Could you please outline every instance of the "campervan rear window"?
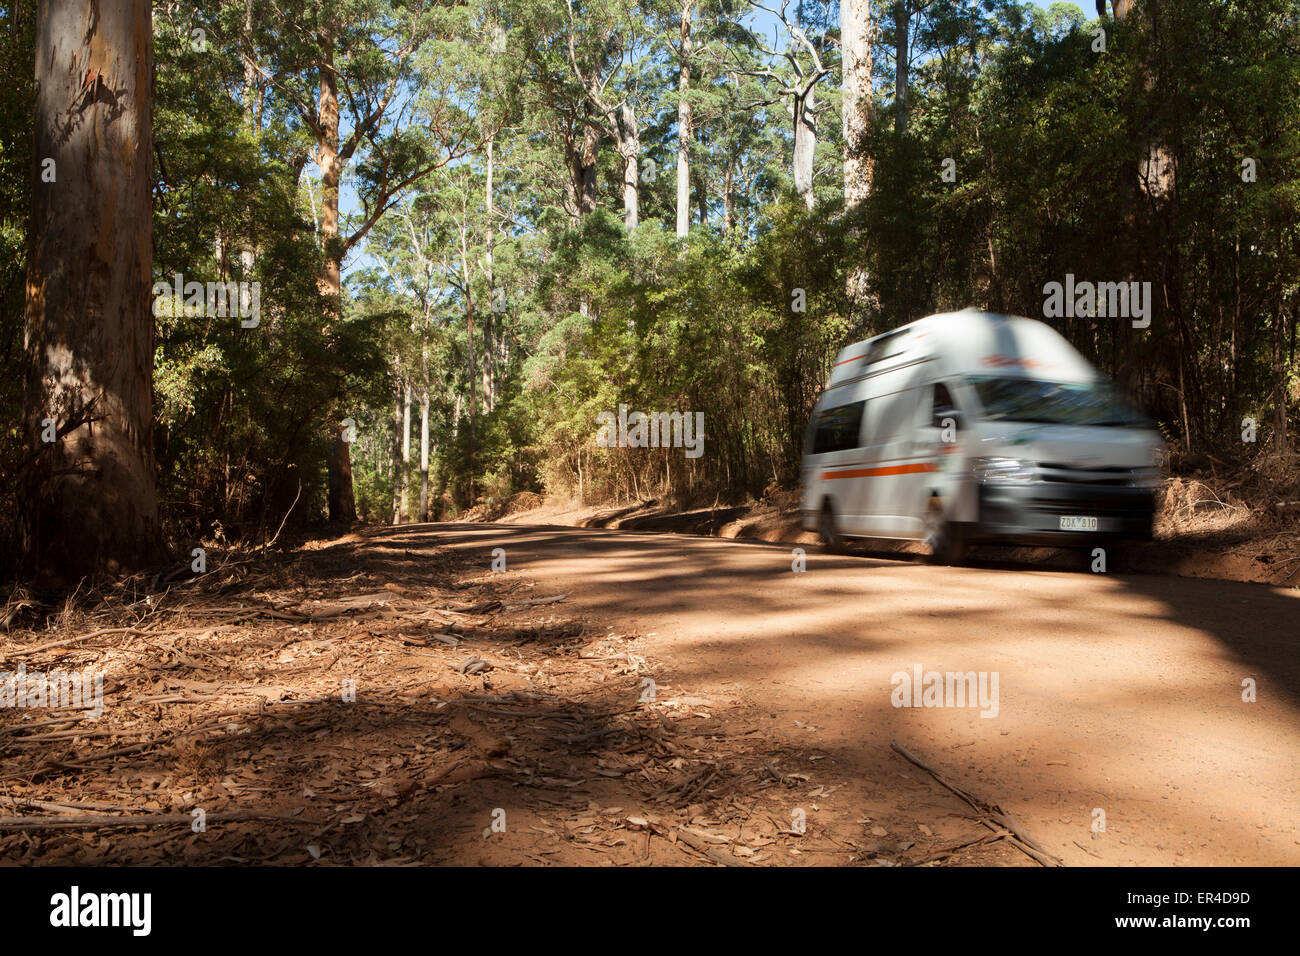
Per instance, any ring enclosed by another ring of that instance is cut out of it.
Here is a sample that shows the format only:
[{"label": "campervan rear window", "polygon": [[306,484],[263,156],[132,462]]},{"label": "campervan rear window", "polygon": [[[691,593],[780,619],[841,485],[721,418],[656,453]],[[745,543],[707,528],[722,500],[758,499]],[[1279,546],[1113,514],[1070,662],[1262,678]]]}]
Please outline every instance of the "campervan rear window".
[{"label": "campervan rear window", "polygon": [[821,410],[815,415],[812,454],[819,454],[855,448],[861,446],[860,435],[862,417],[865,401],[857,402]]}]

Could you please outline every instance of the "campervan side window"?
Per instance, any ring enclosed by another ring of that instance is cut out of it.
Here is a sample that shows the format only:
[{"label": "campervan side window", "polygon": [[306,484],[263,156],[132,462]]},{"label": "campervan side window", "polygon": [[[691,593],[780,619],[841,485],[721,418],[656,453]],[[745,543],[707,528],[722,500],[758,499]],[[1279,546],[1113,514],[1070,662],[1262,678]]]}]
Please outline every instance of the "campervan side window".
[{"label": "campervan side window", "polygon": [[934,386],[932,404],[932,426],[944,428],[944,420],[950,418],[955,422],[959,422],[959,411],[946,385],[938,383]]},{"label": "campervan side window", "polygon": [[822,410],[817,413],[814,424],[813,455],[861,447],[860,434],[862,417],[865,401],[857,402]]},{"label": "campervan side window", "polygon": [[905,331],[900,331],[883,335],[870,343],[866,352],[864,364],[869,366],[889,358],[893,358],[902,353],[902,348]]}]

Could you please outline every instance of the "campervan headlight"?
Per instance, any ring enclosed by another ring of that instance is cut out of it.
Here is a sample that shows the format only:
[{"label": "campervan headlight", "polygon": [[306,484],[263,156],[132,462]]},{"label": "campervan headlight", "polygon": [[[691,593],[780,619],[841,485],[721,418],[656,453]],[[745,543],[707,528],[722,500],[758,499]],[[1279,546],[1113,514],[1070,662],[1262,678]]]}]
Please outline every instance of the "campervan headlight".
[{"label": "campervan headlight", "polygon": [[974,476],[979,482],[1028,482],[1034,478],[1034,469],[1032,463],[1018,459],[998,457],[991,458],[977,458],[972,460],[972,468]]}]

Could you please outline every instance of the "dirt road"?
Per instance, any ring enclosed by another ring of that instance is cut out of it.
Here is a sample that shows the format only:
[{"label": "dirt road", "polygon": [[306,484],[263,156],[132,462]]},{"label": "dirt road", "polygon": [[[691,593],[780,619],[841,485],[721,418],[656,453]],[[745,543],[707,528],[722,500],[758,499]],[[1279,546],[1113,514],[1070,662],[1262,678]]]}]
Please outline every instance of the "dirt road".
[{"label": "dirt road", "polygon": [[[1300,725],[1300,592],[1252,584],[985,565],[938,569],[904,557],[804,555],[801,572],[789,546],[689,536],[513,525],[429,524],[365,530],[262,555],[210,555],[208,573],[166,582],[136,577],[79,601],[29,607],[0,641],[0,674],[102,674],[102,717],[54,699],[0,708],[0,864],[561,865],[965,865],[1300,864],[1297,757]],[[1243,701],[1243,681],[1253,681],[1255,701]]]},{"label": "dirt road", "polygon": [[[1300,862],[1300,767],[1300,589],[1145,575],[1100,575],[992,565],[941,569],[905,559],[825,555],[810,547],[801,572],[790,547],[684,536],[509,525],[439,525],[393,532],[408,541],[424,537],[488,572],[493,549],[503,548],[509,576],[526,576],[542,592],[566,591],[568,604],[584,616],[639,635],[659,707],[669,713],[699,706],[731,726],[757,727],[765,744],[812,769],[791,779],[790,814],[803,810],[807,828],[836,844],[896,859],[980,837],[968,806],[890,749],[896,741],[960,787],[1010,813],[1046,850],[1072,865],[1294,865]],[[961,706],[955,695],[924,695],[929,672],[973,672],[986,693],[982,704]],[[969,852],[967,862],[1035,864],[1004,842]],[[919,673],[915,706],[894,706]],[[1243,701],[1246,680],[1254,681],[1255,701]]]}]

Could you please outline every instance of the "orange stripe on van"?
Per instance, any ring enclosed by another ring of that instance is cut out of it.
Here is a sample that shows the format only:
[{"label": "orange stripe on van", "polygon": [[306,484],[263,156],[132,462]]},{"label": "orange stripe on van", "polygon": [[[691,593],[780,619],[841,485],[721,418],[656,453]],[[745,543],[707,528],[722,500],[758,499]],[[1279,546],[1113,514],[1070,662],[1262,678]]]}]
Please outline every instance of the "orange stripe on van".
[{"label": "orange stripe on van", "polygon": [[846,359],[836,363],[836,368],[840,365],[846,364],[850,362],[859,360],[865,358],[866,352],[861,355],[857,356]]},{"label": "orange stripe on van", "polygon": [[925,473],[937,471],[935,464],[928,462],[921,462],[910,464],[830,471],[823,472],[821,478],[825,480],[843,478],[900,475],[904,474]]}]

